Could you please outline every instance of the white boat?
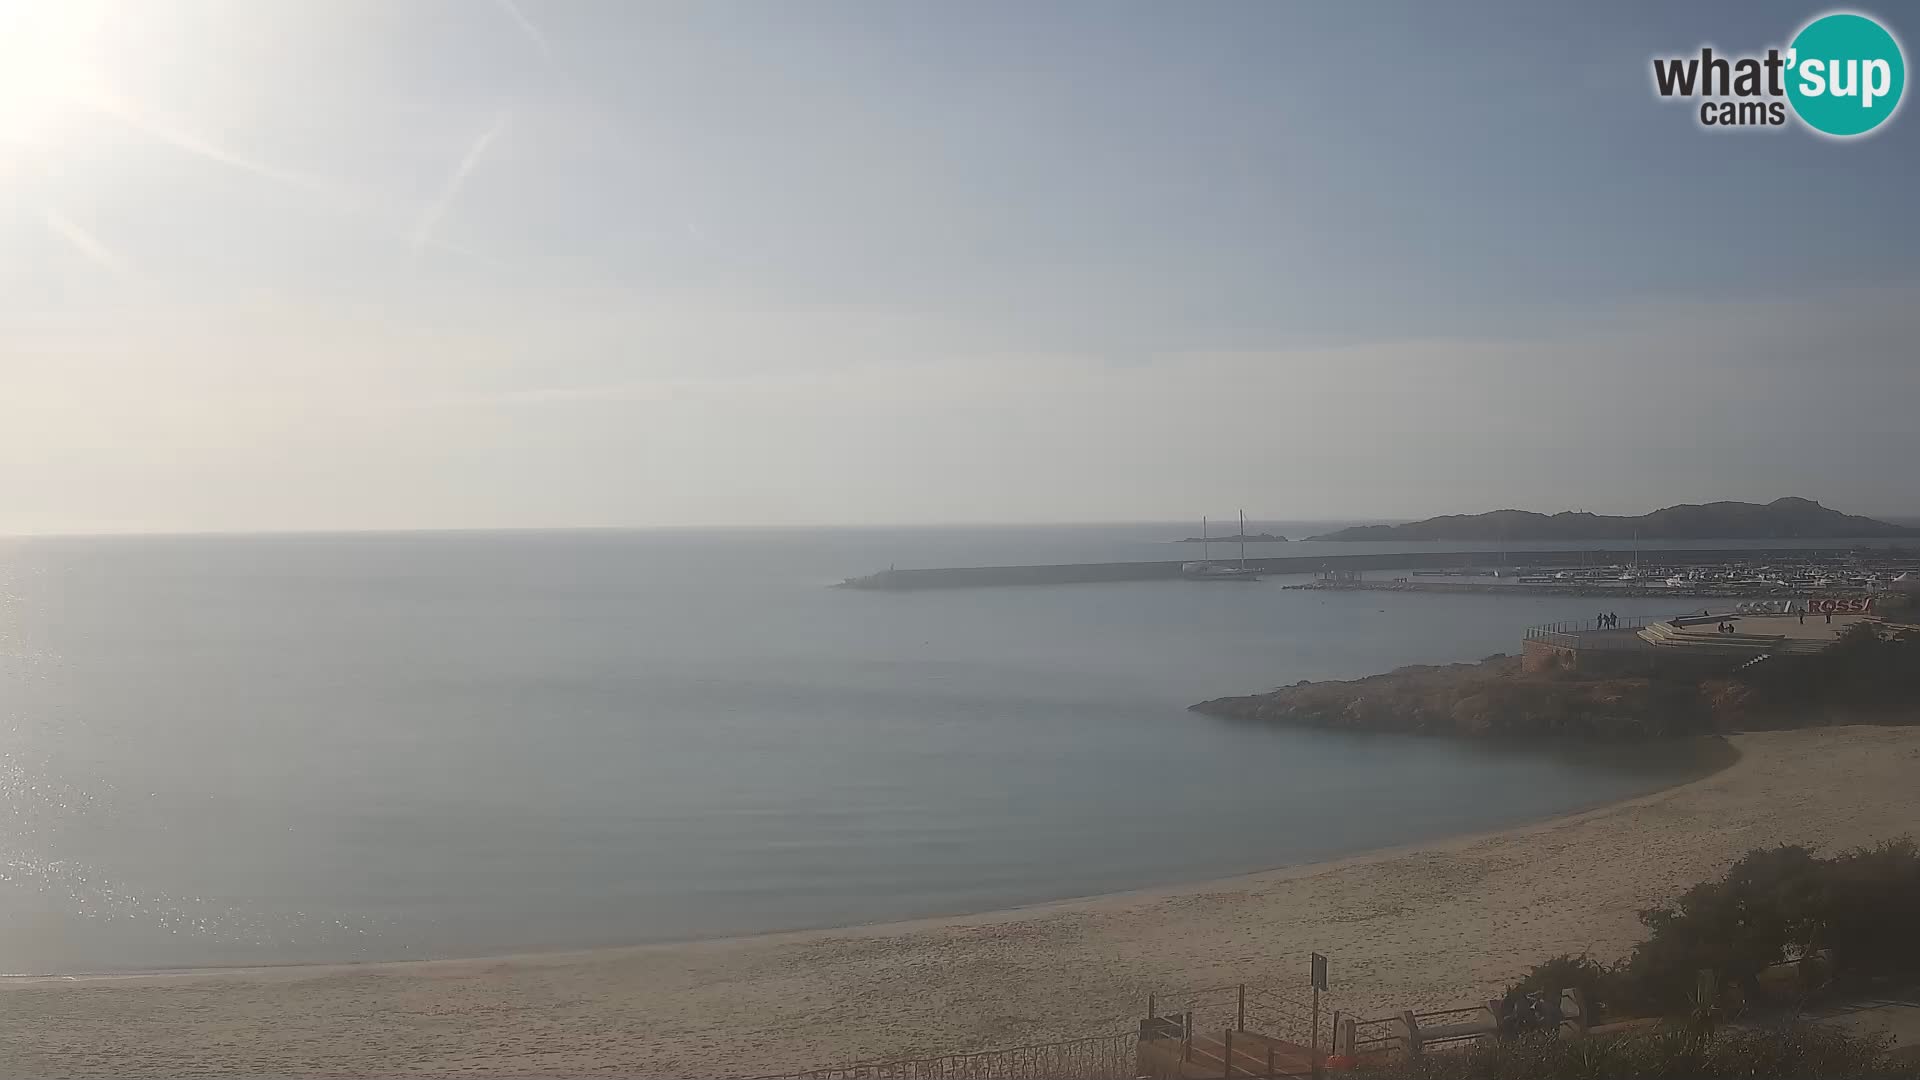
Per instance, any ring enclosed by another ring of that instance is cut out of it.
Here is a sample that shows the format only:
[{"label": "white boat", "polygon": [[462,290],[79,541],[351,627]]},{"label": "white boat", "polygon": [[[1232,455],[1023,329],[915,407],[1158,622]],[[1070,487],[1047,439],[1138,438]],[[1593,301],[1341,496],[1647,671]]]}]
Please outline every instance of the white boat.
[{"label": "white boat", "polygon": [[1182,576],[1195,580],[1258,580],[1258,571],[1254,569],[1201,561],[1182,564]]},{"label": "white boat", "polygon": [[1238,565],[1213,563],[1210,558],[1209,520],[1203,516],[1202,542],[1203,546],[1203,561],[1183,563],[1181,569],[1182,576],[1194,580],[1258,580],[1258,571],[1246,565],[1245,550],[1245,540],[1246,532],[1243,510],[1240,514],[1239,540],[1240,552]]},{"label": "white boat", "polygon": [[1636,529],[1634,537],[1634,551],[1632,566],[1619,574],[1617,580],[1624,581],[1634,581],[1640,579],[1639,564],[1638,533]]}]

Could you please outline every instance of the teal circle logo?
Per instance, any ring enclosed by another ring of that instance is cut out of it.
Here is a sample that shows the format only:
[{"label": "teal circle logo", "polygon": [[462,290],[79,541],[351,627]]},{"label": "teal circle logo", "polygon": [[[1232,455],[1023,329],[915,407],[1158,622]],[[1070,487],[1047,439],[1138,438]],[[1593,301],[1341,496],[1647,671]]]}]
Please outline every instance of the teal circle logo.
[{"label": "teal circle logo", "polygon": [[1897,109],[1903,93],[1905,77],[1903,52],[1893,35],[1872,18],[1852,13],[1833,13],[1812,21],[1798,33],[1789,46],[1787,95],[1796,114],[1811,128],[1830,136],[1849,137],[1866,134],[1884,123]]}]

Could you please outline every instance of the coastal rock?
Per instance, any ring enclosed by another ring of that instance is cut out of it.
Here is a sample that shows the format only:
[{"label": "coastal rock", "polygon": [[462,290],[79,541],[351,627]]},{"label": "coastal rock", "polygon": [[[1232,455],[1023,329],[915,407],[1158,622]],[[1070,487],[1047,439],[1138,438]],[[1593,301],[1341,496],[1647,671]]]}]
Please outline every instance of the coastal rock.
[{"label": "coastal rock", "polygon": [[1524,673],[1519,658],[1501,657],[1471,664],[1417,665],[1357,680],[1297,684],[1263,694],[1215,699],[1193,706],[1194,711],[1222,717],[1341,730],[1490,737],[1570,736],[1603,740],[1692,735],[1719,731],[1722,714],[1694,682],[1654,680],[1642,677],[1581,677],[1560,673]]},{"label": "coastal rock", "polygon": [[1831,647],[1815,654],[1773,657],[1765,664],[1705,679],[1685,668],[1658,668],[1659,674],[1608,674],[1551,669],[1527,672],[1520,657],[1495,656],[1476,663],[1410,666],[1357,680],[1298,683],[1261,694],[1213,699],[1190,707],[1197,712],[1227,718],[1341,730],[1497,738],[1568,737],[1615,740],[1689,736],[1768,727],[1798,727],[1872,720],[1903,723],[1920,721],[1920,628],[1861,622]]}]

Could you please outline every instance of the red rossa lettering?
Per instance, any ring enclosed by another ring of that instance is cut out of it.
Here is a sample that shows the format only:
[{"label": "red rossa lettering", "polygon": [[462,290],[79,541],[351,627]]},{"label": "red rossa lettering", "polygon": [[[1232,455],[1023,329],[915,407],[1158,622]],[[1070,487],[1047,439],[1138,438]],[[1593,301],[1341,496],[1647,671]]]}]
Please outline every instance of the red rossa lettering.
[{"label": "red rossa lettering", "polygon": [[1806,603],[1806,611],[1815,614],[1867,614],[1873,611],[1873,597],[1842,597],[1840,598],[1810,598]]}]

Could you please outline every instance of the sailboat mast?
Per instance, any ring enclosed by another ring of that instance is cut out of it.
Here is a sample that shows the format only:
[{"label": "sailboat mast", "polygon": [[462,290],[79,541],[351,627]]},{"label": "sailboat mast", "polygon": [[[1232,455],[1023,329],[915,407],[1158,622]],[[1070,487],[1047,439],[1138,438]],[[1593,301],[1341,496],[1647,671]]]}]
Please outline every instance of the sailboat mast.
[{"label": "sailboat mast", "polygon": [[1210,561],[1210,541],[1208,529],[1208,521],[1207,517],[1203,516],[1203,561]]},{"label": "sailboat mast", "polygon": [[1239,515],[1239,560],[1242,571],[1246,568],[1246,555],[1245,551],[1246,537],[1244,510],[1240,510]]}]

